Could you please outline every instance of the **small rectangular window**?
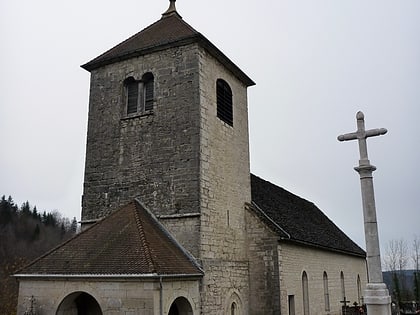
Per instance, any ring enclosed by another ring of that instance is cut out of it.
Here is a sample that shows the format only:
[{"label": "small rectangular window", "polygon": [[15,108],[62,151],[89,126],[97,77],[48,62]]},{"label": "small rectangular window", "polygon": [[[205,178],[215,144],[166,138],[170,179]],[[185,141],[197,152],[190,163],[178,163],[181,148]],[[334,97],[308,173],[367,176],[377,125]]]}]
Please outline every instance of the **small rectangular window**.
[{"label": "small rectangular window", "polygon": [[295,315],[295,302],[294,295],[288,295],[288,301],[289,315]]}]

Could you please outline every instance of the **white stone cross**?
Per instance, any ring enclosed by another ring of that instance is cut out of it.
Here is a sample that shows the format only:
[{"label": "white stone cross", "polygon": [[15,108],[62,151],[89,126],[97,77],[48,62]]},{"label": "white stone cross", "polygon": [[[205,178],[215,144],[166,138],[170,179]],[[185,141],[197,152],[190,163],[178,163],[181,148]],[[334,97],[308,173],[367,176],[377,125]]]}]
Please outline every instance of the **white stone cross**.
[{"label": "white stone cross", "polygon": [[338,136],[338,141],[345,141],[358,139],[360,156],[360,164],[366,165],[366,163],[369,164],[366,139],[369,137],[383,135],[387,133],[387,129],[383,128],[365,130],[364,114],[360,111],[356,114],[357,124],[357,131],[352,133],[348,133],[343,135]]},{"label": "white stone cross", "polygon": [[366,248],[367,256],[368,282],[365,294],[365,300],[367,307],[367,313],[370,315],[391,315],[391,310],[390,305],[391,299],[385,284],[383,282],[380,254],[378,231],[377,224],[372,172],[377,168],[371,165],[368,156],[366,139],[370,137],[382,135],[388,131],[384,128],[365,130],[364,115],[360,110],[356,115],[357,123],[357,131],[355,132],[338,136],[338,141],[358,140],[360,156],[359,166],[354,168],[360,175],[363,211]]}]

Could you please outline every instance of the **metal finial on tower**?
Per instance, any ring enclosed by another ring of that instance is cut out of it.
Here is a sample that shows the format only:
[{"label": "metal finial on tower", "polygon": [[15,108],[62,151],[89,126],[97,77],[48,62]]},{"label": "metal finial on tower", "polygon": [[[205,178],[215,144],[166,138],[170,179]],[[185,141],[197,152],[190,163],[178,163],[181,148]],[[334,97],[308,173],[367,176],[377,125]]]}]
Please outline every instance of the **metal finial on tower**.
[{"label": "metal finial on tower", "polygon": [[169,0],[170,2],[169,9],[168,7],[167,11],[162,14],[162,16],[166,16],[171,14],[173,13],[177,13],[175,4],[176,0]]}]

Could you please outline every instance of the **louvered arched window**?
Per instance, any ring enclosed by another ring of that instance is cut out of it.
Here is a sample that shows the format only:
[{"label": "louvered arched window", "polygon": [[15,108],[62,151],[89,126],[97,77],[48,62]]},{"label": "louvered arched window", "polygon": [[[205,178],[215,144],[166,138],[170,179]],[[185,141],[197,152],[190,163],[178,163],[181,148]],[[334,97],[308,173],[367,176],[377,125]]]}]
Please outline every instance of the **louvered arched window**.
[{"label": "louvered arched window", "polygon": [[126,111],[127,115],[137,114],[141,114],[152,110],[154,103],[154,77],[152,73],[149,72],[144,74],[140,80],[136,80],[132,77],[127,78],[124,82],[125,87],[126,99]]},{"label": "louvered arched window", "polygon": [[232,95],[232,91],[230,87],[227,82],[222,79],[218,79],[216,83],[217,103],[217,117],[229,125],[233,127],[233,108]]}]

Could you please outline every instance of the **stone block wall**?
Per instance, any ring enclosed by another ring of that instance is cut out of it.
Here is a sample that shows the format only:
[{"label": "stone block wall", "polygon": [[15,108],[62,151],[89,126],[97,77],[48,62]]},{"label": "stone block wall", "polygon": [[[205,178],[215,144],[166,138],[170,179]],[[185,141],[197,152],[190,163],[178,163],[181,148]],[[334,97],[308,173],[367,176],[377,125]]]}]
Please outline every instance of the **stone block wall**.
[{"label": "stone block wall", "polygon": [[122,314],[133,315],[151,315],[160,314],[160,299],[162,296],[162,303],[164,314],[167,314],[171,305],[177,297],[183,297],[187,299],[190,304],[193,311],[193,315],[200,315],[200,309],[199,280],[173,280],[163,279],[161,288],[159,280],[147,281],[135,280],[137,281],[124,281],[110,280],[105,282],[101,281],[83,280],[69,281],[52,280],[51,281],[21,280],[19,288],[18,314],[22,314],[27,310],[30,305],[30,299],[34,295],[37,314],[42,315],[55,315],[62,301],[71,294],[77,292],[84,292],[92,296],[98,303],[104,315],[118,315]]},{"label": "stone block wall", "polygon": [[267,314],[280,315],[280,309],[279,262],[278,250],[277,252],[279,236],[269,229],[252,210],[246,210],[246,218],[248,242],[248,249],[250,276],[249,284],[250,292],[250,314],[257,315],[263,315]]},{"label": "stone block wall", "polygon": [[[320,314],[341,315],[341,310],[342,293],[340,273],[343,272],[346,298],[350,303],[359,302],[367,282],[366,265],[365,258],[347,255],[323,250],[312,247],[298,246],[291,243],[282,242],[278,247],[280,265],[281,314],[288,314],[288,295],[294,296],[296,314],[303,314],[302,275],[304,270],[307,273],[310,305],[310,314]],[[328,289],[330,305],[330,311],[325,311],[324,286],[323,275],[326,271],[328,278]],[[361,282],[361,291],[359,293],[357,279],[359,275]]]},{"label": "stone block wall", "polygon": [[[173,48],[111,64],[92,71],[91,80],[84,188],[82,207],[82,221],[100,218],[137,197],[155,214],[163,214],[194,213],[199,211],[199,148],[200,120],[198,80],[199,72],[197,46],[192,44],[186,46]],[[155,94],[153,111],[140,115],[127,117],[126,110],[124,80],[129,77],[140,79],[147,72],[154,74],[154,90]]]},{"label": "stone block wall", "polygon": [[[199,57],[199,82],[201,111],[200,140],[200,166],[201,248],[200,256],[205,272],[205,276],[203,280],[203,314],[223,314],[225,304],[229,302],[232,298],[229,290],[234,289],[242,304],[243,314],[247,314],[248,304],[248,264],[246,248],[246,238],[244,208],[245,203],[250,201],[249,138],[248,132],[247,87],[222,65],[204,50],[200,48]],[[217,105],[216,82],[220,78],[227,82],[232,90],[233,106],[233,127],[227,124],[217,117]]]},{"label": "stone block wall", "polygon": [[186,250],[196,258],[198,258],[200,253],[200,246],[199,242],[200,236],[200,214],[186,214],[175,216],[174,215],[168,216],[159,216],[158,218],[162,224],[166,227],[171,234]]}]

